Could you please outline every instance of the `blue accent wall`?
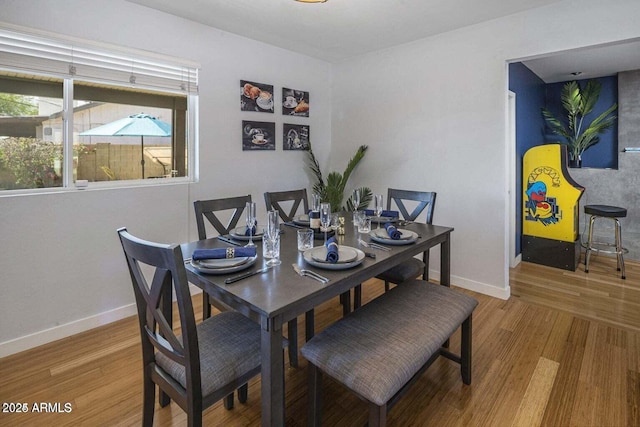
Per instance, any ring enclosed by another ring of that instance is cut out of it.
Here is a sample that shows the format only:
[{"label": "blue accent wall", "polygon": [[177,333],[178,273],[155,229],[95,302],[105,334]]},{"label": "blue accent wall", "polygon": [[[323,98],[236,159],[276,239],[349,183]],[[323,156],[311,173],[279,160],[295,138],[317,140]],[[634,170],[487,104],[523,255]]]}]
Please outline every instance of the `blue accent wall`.
[{"label": "blue accent wall", "polygon": [[[520,254],[521,250],[523,193],[522,160],[525,153],[529,148],[546,143],[557,141],[553,135],[546,134],[545,123],[541,113],[542,107],[546,107],[559,118],[564,117],[560,96],[562,87],[566,82],[546,84],[534,73],[521,63],[510,63],[509,68],[509,90],[516,94],[516,156],[514,160],[516,165],[516,236],[516,254]],[[582,155],[582,167],[605,168],[618,168],[618,129],[617,122],[612,128],[600,136],[600,142],[586,150]],[[587,120],[592,120],[603,112],[614,103],[618,103],[618,81],[617,76],[597,78],[602,86],[600,96],[594,111],[587,116]],[[585,85],[587,80],[577,80],[581,87]]]},{"label": "blue accent wall", "polygon": [[516,164],[516,232],[515,236],[516,242],[516,254],[521,254],[522,216],[523,203],[522,198],[523,191],[522,162],[524,154],[529,148],[544,144],[544,120],[541,113],[541,109],[545,103],[545,83],[522,63],[511,63],[509,67],[509,90],[516,94],[516,156],[514,160]]},{"label": "blue accent wall", "polygon": [[[600,135],[600,142],[589,148],[582,155],[582,167],[605,168],[618,169],[618,127],[616,121],[615,125],[604,133]],[[593,111],[584,118],[589,123],[609,108],[612,104],[617,103],[618,97],[618,80],[616,76],[593,79],[601,82],[601,92],[597,103]],[[566,82],[561,82],[546,85],[545,103],[547,108],[554,114],[556,118],[561,119],[565,117],[561,102],[561,91]],[[549,142],[557,140],[556,135],[548,135],[546,140]],[[586,84],[587,80],[577,80],[581,88]],[[618,115],[617,110],[613,113]]]}]

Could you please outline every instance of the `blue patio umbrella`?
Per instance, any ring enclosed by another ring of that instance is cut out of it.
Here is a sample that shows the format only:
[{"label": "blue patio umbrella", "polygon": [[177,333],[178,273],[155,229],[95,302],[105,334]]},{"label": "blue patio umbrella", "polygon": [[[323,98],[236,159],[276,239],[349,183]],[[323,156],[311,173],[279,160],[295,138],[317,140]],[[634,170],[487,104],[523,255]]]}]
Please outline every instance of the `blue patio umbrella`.
[{"label": "blue patio umbrella", "polygon": [[171,137],[171,125],[147,114],[135,114],[97,127],[84,132],[80,133],[81,136],[141,136],[141,154],[142,178],[144,179],[144,136],[167,137]]}]

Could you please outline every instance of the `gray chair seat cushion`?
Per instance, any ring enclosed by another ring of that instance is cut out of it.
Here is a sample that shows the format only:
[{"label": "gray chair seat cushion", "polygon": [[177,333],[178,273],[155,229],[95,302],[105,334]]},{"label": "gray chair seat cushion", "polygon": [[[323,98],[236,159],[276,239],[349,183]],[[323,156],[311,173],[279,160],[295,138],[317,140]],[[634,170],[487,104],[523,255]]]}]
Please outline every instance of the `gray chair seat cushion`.
[{"label": "gray chair seat cushion", "polygon": [[[246,374],[260,365],[260,351],[261,333],[259,325],[237,312],[227,311],[214,316],[197,325],[199,350],[200,355],[202,394],[207,395]],[[158,352],[156,356],[156,363],[182,385],[186,389],[186,373],[184,367]]]},{"label": "gray chair seat cushion", "polygon": [[301,350],[303,356],[327,374],[366,399],[378,405],[386,404],[413,376],[456,330],[473,311],[478,302],[473,298],[450,288],[420,280],[413,280],[391,290],[338,321],[315,336]]},{"label": "gray chair seat cushion", "polygon": [[415,258],[410,258],[412,259],[403,262],[395,266],[376,276],[379,279],[397,284],[416,278],[423,273],[425,267],[425,263]]}]

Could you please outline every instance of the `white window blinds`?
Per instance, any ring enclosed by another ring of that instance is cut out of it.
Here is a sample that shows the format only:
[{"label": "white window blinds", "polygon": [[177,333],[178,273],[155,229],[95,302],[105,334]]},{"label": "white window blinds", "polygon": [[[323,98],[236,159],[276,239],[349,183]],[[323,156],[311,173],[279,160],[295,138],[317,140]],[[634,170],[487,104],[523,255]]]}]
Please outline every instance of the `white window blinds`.
[{"label": "white window blinds", "polygon": [[198,65],[179,60],[166,60],[164,57],[147,52],[119,49],[115,47],[95,46],[85,42],[52,37],[39,34],[32,34],[10,28],[0,27],[0,68],[12,70],[22,70],[27,72],[53,74],[64,77],[80,78],[95,81],[110,82],[121,85],[186,93],[196,93],[198,89]]}]

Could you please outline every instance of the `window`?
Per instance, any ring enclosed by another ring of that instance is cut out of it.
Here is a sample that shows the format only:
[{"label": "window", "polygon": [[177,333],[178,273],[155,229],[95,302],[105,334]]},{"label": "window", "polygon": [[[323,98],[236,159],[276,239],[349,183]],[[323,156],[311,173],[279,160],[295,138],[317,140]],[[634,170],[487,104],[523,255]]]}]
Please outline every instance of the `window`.
[{"label": "window", "polygon": [[197,71],[192,65],[170,64],[157,58],[148,58],[139,52],[131,53],[109,52],[0,28],[0,191],[58,187],[73,187],[76,180],[112,183],[130,181],[152,183],[151,178],[182,179],[191,175],[196,131]]}]

